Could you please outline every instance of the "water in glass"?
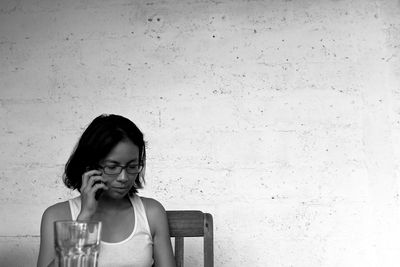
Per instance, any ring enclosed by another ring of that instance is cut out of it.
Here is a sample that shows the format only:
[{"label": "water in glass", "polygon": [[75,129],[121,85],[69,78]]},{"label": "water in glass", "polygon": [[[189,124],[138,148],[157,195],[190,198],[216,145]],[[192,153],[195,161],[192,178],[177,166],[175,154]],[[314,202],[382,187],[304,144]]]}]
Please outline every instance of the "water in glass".
[{"label": "water in glass", "polygon": [[97,260],[99,255],[100,241],[101,222],[82,222],[64,221],[55,223],[55,245],[57,266],[62,267],[97,267]]}]

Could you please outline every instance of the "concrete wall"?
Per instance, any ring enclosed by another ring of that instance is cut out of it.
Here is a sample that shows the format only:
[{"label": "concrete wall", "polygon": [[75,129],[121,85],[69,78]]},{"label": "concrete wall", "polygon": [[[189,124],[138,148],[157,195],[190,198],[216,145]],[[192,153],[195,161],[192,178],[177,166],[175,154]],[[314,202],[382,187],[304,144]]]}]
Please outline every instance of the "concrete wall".
[{"label": "concrete wall", "polygon": [[[64,164],[83,129],[94,117],[102,113],[116,113],[132,118],[144,131],[148,145],[147,186],[140,194],[158,199],[168,209],[199,209],[212,213],[215,220],[215,266],[242,266],[300,267],[321,266],[400,266],[399,164],[400,160],[400,2],[396,0],[315,0],[215,1],[197,0],[179,1],[89,0],[0,0],[0,15],[0,261],[0,266],[34,266],[37,258],[39,226],[42,213],[47,206],[75,195],[63,186],[61,179]],[[187,244],[187,266],[201,266],[201,246],[196,239]]]}]

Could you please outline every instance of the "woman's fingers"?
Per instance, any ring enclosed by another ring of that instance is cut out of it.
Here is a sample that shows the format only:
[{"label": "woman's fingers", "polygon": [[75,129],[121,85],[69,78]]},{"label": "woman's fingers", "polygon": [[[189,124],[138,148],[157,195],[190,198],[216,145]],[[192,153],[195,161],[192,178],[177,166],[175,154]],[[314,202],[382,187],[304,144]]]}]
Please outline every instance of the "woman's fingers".
[{"label": "woman's fingers", "polygon": [[103,183],[98,183],[94,185],[91,189],[91,190],[94,194],[97,190],[101,189],[108,190],[108,187]]},{"label": "woman's fingers", "polygon": [[106,180],[101,176],[95,175],[97,176],[93,176],[89,179],[88,184],[87,188],[88,187],[90,188],[92,187],[96,184],[102,182],[104,183]]},{"label": "woman's fingers", "polygon": [[93,183],[95,182],[89,182],[94,179],[93,178],[97,177],[96,180],[102,179],[102,177],[98,175],[100,175],[102,174],[101,171],[95,170],[93,170],[86,172],[82,175],[82,179],[81,192],[87,191],[86,190],[86,188],[89,187],[93,186]]}]

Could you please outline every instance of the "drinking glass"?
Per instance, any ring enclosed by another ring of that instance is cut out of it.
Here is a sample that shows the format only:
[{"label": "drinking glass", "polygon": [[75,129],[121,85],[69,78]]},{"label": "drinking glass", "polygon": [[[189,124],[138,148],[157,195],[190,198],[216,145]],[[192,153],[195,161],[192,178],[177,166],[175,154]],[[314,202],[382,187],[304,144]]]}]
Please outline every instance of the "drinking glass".
[{"label": "drinking glass", "polygon": [[54,221],[56,261],[58,267],[97,267],[97,262],[100,250],[101,230],[102,225],[100,221]]}]

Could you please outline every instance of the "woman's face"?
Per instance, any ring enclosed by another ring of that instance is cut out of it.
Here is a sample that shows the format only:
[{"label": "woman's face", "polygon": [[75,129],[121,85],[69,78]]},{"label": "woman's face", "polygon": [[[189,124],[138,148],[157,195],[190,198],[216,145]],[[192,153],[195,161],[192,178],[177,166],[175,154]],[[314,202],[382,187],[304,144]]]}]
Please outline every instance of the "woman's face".
[{"label": "woman's face", "polygon": [[123,140],[118,143],[104,159],[99,162],[102,167],[107,169],[111,171],[118,169],[118,166],[129,167],[129,172],[126,168],[122,170],[120,174],[106,174],[104,169],[102,176],[106,179],[106,184],[108,189],[103,192],[106,196],[118,199],[122,198],[127,195],[130,190],[134,184],[136,177],[140,174],[130,174],[135,167],[139,165],[139,148],[134,143],[129,140]]}]

